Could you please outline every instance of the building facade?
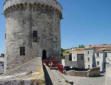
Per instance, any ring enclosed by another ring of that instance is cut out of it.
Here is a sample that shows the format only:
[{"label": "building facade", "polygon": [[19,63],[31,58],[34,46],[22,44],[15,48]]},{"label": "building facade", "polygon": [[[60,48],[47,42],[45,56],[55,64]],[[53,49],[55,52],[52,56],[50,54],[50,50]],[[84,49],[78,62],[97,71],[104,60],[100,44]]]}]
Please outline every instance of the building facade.
[{"label": "building facade", "polygon": [[76,62],[77,64],[76,63],[76,68],[84,69],[85,65],[84,67],[84,48],[72,48],[72,61]]},{"label": "building facade", "polygon": [[60,60],[61,49],[60,28],[60,21],[62,18],[62,8],[58,1],[56,0],[6,0],[4,4],[4,13],[6,20],[6,32],[5,51],[5,60],[6,62],[5,69],[11,69],[22,64],[35,57],[40,57],[40,56],[44,59],[49,56],[56,56],[54,57],[58,60]]},{"label": "building facade", "polygon": [[0,74],[3,74],[4,72],[4,57],[3,53],[0,57]]},{"label": "building facade", "polygon": [[95,50],[90,48],[85,48],[84,53],[84,59],[85,69],[90,69],[95,66],[95,61],[94,56]]},{"label": "building facade", "polygon": [[71,57],[69,54],[65,55],[65,59],[63,60],[64,62],[64,66],[71,66],[77,68],[84,69],[88,69],[86,70],[91,69],[95,68],[93,67],[98,67],[100,68],[100,72],[106,72],[106,64],[107,64],[111,63],[111,49],[110,45],[91,45],[89,46],[85,47],[87,48],[72,48],[72,52],[69,53],[73,55]]},{"label": "building facade", "polygon": [[73,61],[72,60],[72,54],[70,53],[65,53],[63,54],[64,58],[63,60],[62,58],[62,64],[64,67],[67,66],[72,67],[76,67],[77,66],[77,62]]},{"label": "building facade", "polygon": [[84,59],[85,65],[85,69],[92,69],[94,67],[100,67],[100,72],[105,72],[106,70],[106,63],[110,63],[111,61],[111,45],[91,45],[93,46],[89,46],[85,48],[84,53],[84,57],[85,55]]},{"label": "building facade", "polygon": [[96,66],[96,67],[100,67],[100,71],[103,72],[107,71],[106,70],[106,57],[104,52],[98,52],[96,53],[95,54]]},{"label": "building facade", "polygon": [[85,68],[84,63],[84,49],[82,48],[73,48],[68,51],[64,51],[67,53],[63,53],[64,59],[62,59],[62,62],[63,66],[67,66],[76,68],[83,69]]}]

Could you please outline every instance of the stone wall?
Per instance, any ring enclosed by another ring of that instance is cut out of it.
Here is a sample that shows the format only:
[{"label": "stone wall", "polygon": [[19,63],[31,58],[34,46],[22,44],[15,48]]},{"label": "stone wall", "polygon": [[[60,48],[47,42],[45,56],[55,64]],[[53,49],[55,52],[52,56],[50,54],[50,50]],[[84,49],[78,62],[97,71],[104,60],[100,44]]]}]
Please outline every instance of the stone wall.
[{"label": "stone wall", "polygon": [[96,77],[100,76],[100,68],[99,67],[95,67],[95,68],[89,70],[88,72],[88,76],[91,77]]},{"label": "stone wall", "polygon": [[100,76],[100,68],[93,68],[93,69],[86,71],[77,71],[73,70],[66,72],[68,75],[75,76],[88,77],[96,77]]},{"label": "stone wall", "polygon": [[8,81],[9,80],[5,81],[1,81],[0,84],[1,85],[44,85],[46,84],[42,81],[32,80],[14,80]]},{"label": "stone wall", "polygon": [[[66,79],[65,79],[63,75],[65,75],[61,73],[57,70],[51,70],[49,67],[45,66],[48,73],[49,73],[49,77],[51,78],[52,84],[53,85],[71,85],[69,81]],[[48,83],[48,85],[49,85],[49,84]],[[50,85],[51,85],[51,84],[50,83]]]},{"label": "stone wall", "polygon": [[72,76],[76,76],[87,77],[88,76],[88,72],[86,71],[77,71],[71,70],[73,71],[68,71],[67,74]]},{"label": "stone wall", "polygon": [[62,8],[60,4],[57,0],[6,0],[6,2],[4,4],[4,10],[5,10],[9,7],[13,6],[14,5],[24,3],[22,4],[26,3],[30,3],[32,4],[36,3],[44,5],[50,6],[54,8],[59,10],[61,13],[62,9]]},{"label": "stone wall", "polygon": [[77,67],[77,62],[75,61],[70,61],[69,59],[69,55],[65,55],[64,64],[63,62],[64,66],[68,66]]}]

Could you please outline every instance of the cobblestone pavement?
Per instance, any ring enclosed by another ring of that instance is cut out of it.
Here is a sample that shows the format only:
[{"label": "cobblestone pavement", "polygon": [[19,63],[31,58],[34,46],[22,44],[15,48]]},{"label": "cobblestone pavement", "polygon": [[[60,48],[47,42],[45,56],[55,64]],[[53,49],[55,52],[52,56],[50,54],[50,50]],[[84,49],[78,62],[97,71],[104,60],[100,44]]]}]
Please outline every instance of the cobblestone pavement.
[{"label": "cobblestone pavement", "polygon": [[[106,85],[105,82],[105,76],[97,77],[80,77],[72,76],[64,75],[65,78],[70,81],[73,81],[75,83],[72,85]],[[111,85],[111,84],[107,84],[110,85]]]}]

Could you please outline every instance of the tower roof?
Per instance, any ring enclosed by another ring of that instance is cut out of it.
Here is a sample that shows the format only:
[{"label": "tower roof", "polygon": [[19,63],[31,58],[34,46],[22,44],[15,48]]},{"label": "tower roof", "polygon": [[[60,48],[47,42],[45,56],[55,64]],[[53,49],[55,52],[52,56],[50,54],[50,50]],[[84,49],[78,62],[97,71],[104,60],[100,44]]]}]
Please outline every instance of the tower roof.
[{"label": "tower roof", "polygon": [[62,10],[62,8],[60,4],[57,0],[6,0],[4,4],[4,10],[5,10],[10,7],[18,4],[22,4],[26,3],[30,4],[34,4],[34,3],[48,6],[52,7],[56,9],[61,12]]}]

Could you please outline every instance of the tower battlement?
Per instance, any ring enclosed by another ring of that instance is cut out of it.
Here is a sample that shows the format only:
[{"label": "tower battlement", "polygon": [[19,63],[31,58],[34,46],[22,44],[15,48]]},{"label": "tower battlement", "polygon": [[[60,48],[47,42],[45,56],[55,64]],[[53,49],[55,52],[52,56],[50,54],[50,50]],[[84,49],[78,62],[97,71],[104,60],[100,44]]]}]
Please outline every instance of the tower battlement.
[{"label": "tower battlement", "polygon": [[[6,0],[6,2],[4,3],[4,11],[8,10],[9,8],[13,8],[14,7],[14,8],[18,8],[18,7],[23,6],[23,7],[27,5],[29,5],[33,7],[33,6],[46,7],[47,8],[53,9],[59,11],[61,13],[62,12],[62,8],[59,2],[55,0]],[[17,6],[19,6],[17,7]]]}]

